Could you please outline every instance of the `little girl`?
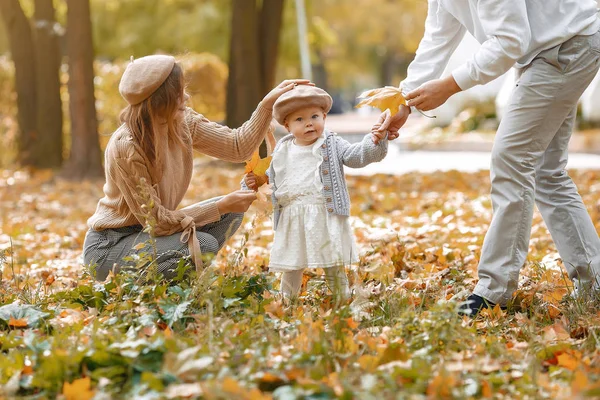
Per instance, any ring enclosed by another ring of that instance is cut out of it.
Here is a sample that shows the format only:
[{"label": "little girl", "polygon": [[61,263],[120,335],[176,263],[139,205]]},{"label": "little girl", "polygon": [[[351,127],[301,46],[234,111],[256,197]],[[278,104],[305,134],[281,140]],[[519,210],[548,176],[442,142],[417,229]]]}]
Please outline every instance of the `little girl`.
[{"label": "little girl", "polygon": [[[325,119],[332,105],[332,98],[322,89],[311,86],[298,86],[280,97],[274,104],[273,117],[291,133],[277,142],[267,176],[273,190],[274,224],[275,236],[272,248],[269,267],[271,271],[282,272],[281,291],[288,298],[297,296],[302,283],[303,269],[308,268],[323,268],[329,285],[335,296],[343,300],[349,298],[350,291],[344,266],[358,261],[358,255],[349,221],[350,201],[344,177],[343,166],[359,168],[383,159],[387,152],[387,139],[377,132],[385,114],[360,143],[352,144],[324,128]],[[245,176],[245,184],[252,190],[258,190],[257,176],[251,173]]]}]

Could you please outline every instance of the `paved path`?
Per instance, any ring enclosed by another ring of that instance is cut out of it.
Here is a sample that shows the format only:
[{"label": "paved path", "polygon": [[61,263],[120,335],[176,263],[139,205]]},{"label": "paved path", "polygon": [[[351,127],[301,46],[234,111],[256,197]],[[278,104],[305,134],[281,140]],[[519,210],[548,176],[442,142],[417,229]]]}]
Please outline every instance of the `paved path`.
[{"label": "paved path", "polygon": [[[411,116],[406,125],[402,128],[400,138],[390,144],[388,155],[382,162],[369,165],[365,168],[355,170],[347,168],[347,174],[368,175],[383,173],[398,175],[413,172],[422,172],[429,173],[437,171],[457,170],[464,172],[473,172],[481,170],[489,170],[490,160],[490,152],[495,134],[475,132],[449,135],[443,133],[437,137],[431,134],[425,135],[418,134],[429,121],[422,116]],[[600,131],[587,131],[585,132],[575,132],[570,142],[570,153],[568,169],[600,169]],[[359,141],[378,118],[378,112],[370,114],[354,112],[327,116],[326,126],[351,142]]]},{"label": "paved path", "polygon": [[[494,133],[473,132],[454,134],[441,133],[437,136],[430,134],[421,134],[426,128],[430,121],[419,115],[409,117],[406,125],[402,128],[400,138],[395,142],[401,145],[406,150],[454,151],[464,151],[487,152],[491,151]],[[365,133],[369,132],[372,124],[376,122],[379,115],[377,112],[369,114],[353,112],[345,114],[328,115],[326,125],[331,130],[343,136],[352,142],[360,140]],[[600,130],[575,132],[570,142],[569,148],[571,153],[581,153],[600,154]]]},{"label": "paved path", "polygon": [[[346,173],[358,175],[371,175],[380,173],[398,175],[414,172],[429,173],[439,171],[457,170],[464,172],[474,172],[480,170],[489,170],[490,160],[490,152],[426,151],[410,151],[402,150],[400,146],[392,142],[389,148],[387,157],[381,162],[372,164],[364,168],[358,169],[346,168]],[[600,155],[596,154],[574,153],[569,158],[568,169],[600,169]]]}]

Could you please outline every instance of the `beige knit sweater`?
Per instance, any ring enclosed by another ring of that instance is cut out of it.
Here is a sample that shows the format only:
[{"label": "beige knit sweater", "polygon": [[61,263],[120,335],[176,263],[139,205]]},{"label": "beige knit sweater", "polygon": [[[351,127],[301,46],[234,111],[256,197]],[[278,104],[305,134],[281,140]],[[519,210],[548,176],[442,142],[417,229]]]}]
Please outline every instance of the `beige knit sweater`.
[{"label": "beige knit sweater", "polygon": [[145,191],[150,194],[154,206],[151,213],[156,222],[154,235],[163,236],[183,231],[189,225],[191,216],[197,227],[219,220],[220,216],[216,202],[205,204],[196,204],[176,210],[189,186],[193,168],[193,150],[230,162],[242,162],[249,159],[266,134],[272,119],[272,110],[259,104],[251,118],[238,129],[232,129],[210,121],[189,108],[185,111],[184,126],[184,134],[191,138],[192,147],[186,148],[166,140],[164,145],[169,148],[166,154],[162,178],[159,182],[154,182],[149,171],[147,161],[125,124],[118,128],[109,141],[105,153],[105,168],[106,182],[103,188],[104,196],[99,202],[95,214],[87,221],[90,229],[99,230],[137,225],[145,225],[147,211],[141,207],[149,201],[141,196],[140,186],[144,180]]}]

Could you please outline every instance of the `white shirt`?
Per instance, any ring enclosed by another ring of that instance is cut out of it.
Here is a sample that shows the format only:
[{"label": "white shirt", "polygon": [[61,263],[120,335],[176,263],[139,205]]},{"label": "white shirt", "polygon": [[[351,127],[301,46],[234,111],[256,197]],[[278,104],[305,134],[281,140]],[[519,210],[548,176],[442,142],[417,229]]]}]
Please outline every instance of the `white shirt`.
[{"label": "white shirt", "polygon": [[440,77],[451,55],[458,46],[467,30],[482,44],[474,56],[451,73],[461,89],[465,90],[479,84],[484,84],[493,80],[508,71],[512,66],[523,67],[529,64],[540,52],[558,45],[577,35],[591,35],[600,30],[596,0],[429,0],[424,36],[420,43],[414,60],[409,66],[406,79],[399,85],[405,95],[426,82]]}]

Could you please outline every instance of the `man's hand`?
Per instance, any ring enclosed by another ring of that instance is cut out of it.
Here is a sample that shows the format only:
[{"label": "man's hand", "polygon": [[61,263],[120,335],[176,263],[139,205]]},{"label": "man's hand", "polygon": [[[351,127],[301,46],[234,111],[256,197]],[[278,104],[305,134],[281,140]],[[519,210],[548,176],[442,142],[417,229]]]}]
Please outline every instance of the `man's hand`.
[{"label": "man's hand", "polygon": [[451,75],[443,79],[438,79],[430,81],[422,85],[418,88],[412,91],[406,95],[407,105],[413,108],[413,106],[422,111],[430,111],[442,105],[453,95],[461,91],[460,87],[457,84],[452,75]]},{"label": "man's hand", "polygon": [[385,131],[388,130],[388,140],[392,140],[396,139],[399,135],[399,130],[405,123],[407,119],[411,112],[409,106],[401,105],[398,112],[393,115],[387,114],[384,120],[381,125],[377,130],[385,135]]}]

